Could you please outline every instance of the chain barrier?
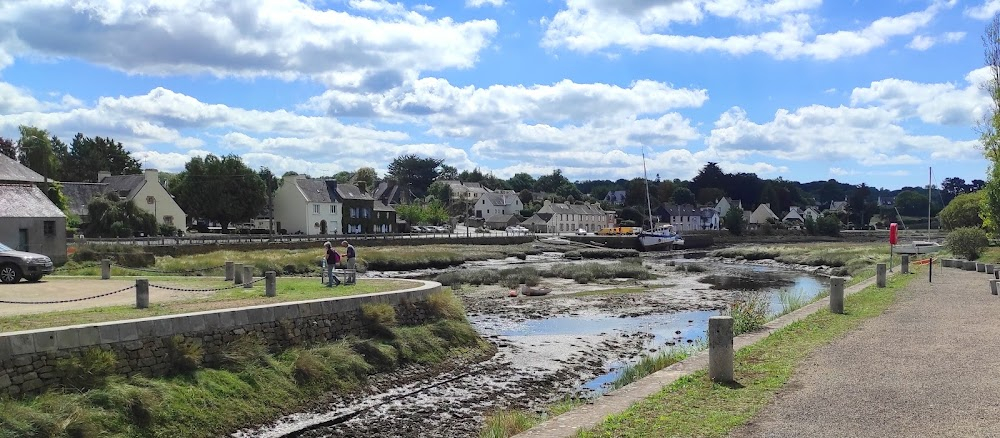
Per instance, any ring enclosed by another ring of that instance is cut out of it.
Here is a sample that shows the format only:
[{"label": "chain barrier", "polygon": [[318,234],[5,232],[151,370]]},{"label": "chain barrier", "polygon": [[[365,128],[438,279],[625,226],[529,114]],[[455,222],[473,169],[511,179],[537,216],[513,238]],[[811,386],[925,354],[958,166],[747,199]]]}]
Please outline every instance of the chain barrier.
[{"label": "chain barrier", "polygon": [[[185,292],[212,292],[240,288],[244,287],[243,283],[236,284],[228,286],[216,288],[202,289],[182,288],[158,285],[150,283],[149,286],[161,289],[174,291]],[[252,281],[251,284],[255,284],[266,279],[266,277],[262,277]]]},{"label": "chain barrier", "polygon": [[207,271],[215,269],[220,269],[225,267],[225,265],[214,266],[212,267],[188,270],[170,271],[164,271],[144,268],[140,268],[128,267],[115,263],[112,265],[121,269],[142,272],[165,274],[187,274]]},{"label": "chain barrier", "polygon": [[132,285],[118,290],[89,297],[72,299],[48,301],[16,301],[0,300],[0,303],[5,304],[15,304],[34,305],[57,304],[77,302],[89,300],[108,296],[136,288]]}]

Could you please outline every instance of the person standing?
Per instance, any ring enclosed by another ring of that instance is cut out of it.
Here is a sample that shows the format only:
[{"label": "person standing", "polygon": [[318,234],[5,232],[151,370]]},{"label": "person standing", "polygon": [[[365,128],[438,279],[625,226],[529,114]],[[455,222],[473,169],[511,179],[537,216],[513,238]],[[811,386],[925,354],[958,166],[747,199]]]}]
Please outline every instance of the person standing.
[{"label": "person standing", "polygon": [[326,262],[326,268],[328,280],[327,287],[339,286],[341,282],[335,274],[334,269],[340,262],[340,255],[334,248],[331,242],[327,241],[324,245],[326,249],[326,254],[325,258]]},{"label": "person standing", "polygon": [[345,240],[341,243],[346,249],[346,259],[347,259],[345,267],[346,271],[344,285],[352,285],[356,283],[356,251],[354,247]]}]

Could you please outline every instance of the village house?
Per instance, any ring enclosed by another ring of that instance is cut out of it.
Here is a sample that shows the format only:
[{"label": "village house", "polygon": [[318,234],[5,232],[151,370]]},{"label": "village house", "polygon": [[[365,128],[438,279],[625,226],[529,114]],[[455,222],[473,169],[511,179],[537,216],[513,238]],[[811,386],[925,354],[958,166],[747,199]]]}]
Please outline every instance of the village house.
[{"label": "village house", "polygon": [[716,203],[715,209],[719,212],[720,217],[724,217],[730,208],[735,208],[743,210],[743,208],[741,200],[734,200],[728,197],[724,197],[719,200]]},{"label": "village house", "polygon": [[338,234],[342,228],[343,212],[343,204],[337,193],[337,185],[335,180],[312,179],[299,175],[288,175],[283,178],[281,185],[275,194],[274,200],[275,210],[275,225],[280,234],[300,234],[315,235]]},{"label": "village house", "polygon": [[720,222],[721,220],[719,211],[717,209],[710,207],[700,208],[701,220],[701,229],[718,230],[720,227]]},{"label": "village house", "polygon": [[138,208],[147,212],[155,217],[159,225],[173,226],[183,230],[187,224],[187,215],[159,181],[158,169],[145,169],[142,174],[120,175],[113,175],[109,172],[104,171],[98,172],[97,183],[75,182],[62,182],[63,193],[67,200],[68,211],[80,217],[82,223],[88,223],[90,220],[87,206],[96,195],[114,193],[124,200],[133,202]]},{"label": "village house", "polygon": [[373,228],[373,233],[380,234],[397,233],[400,228],[396,210],[392,207],[387,205],[380,200],[374,200],[374,212],[375,214]]},{"label": "village house", "polygon": [[66,244],[66,216],[35,184],[47,181],[44,177],[8,157],[0,155],[0,242],[16,250],[32,252],[47,256],[56,264],[65,263],[67,259]]},{"label": "village house", "polygon": [[475,216],[482,218],[489,218],[494,215],[511,215],[519,213],[523,209],[523,205],[517,194],[509,190],[486,193],[481,196],[475,206]]},{"label": "village house", "polygon": [[345,234],[364,234],[373,232],[375,221],[375,202],[373,197],[367,193],[363,184],[359,187],[351,184],[339,184],[333,180],[333,185],[336,195],[342,204],[342,226],[341,231]]},{"label": "village house", "polygon": [[770,203],[762,203],[750,214],[748,224],[752,227],[758,227],[763,224],[772,221],[777,221],[778,217],[773,212],[770,208]]},{"label": "village house", "polygon": [[673,225],[674,229],[678,231],[687,230],[697,230],[702,229],[702,224],[701,213],[698,208],[690,204],[677,205],[672,203],[662,203],[658,208],[653,211],[654,217],[661,223],[668,223]]},{"label": "village house", "polygon": [[545,199],[542,207],[535,215],[552,214],[551,218],[546,223],[546,232],[556,233],[563,232],[574,232],[579,229],[583,229],[589,232],[596,232],[607,225],[607,215],[598,205],[589,203],[579,204],[555,203]]},{"label": "village house", "polygon": [[605,195],[604,201],[616,206],[620,206],[624,205],[626,196],[626,191],[622,190],[615,191],[610,191]]}]

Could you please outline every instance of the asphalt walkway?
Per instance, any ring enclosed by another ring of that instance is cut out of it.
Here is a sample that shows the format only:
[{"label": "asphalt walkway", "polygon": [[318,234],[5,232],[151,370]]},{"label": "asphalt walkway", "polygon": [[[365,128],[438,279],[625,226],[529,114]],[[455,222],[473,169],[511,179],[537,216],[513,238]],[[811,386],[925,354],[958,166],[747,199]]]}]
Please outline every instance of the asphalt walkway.
[{"label": "asphalt walkway", "polygon": [[865,322],[860,328],[817,350],[800,366],[774,402],[765,408],[745,426],[731,433],[732,437],[1000,437],[1000,297],[990,295],[987,274],[934,266],[934,283],[928,283],[925,272],[913,280],[884,314]]}]

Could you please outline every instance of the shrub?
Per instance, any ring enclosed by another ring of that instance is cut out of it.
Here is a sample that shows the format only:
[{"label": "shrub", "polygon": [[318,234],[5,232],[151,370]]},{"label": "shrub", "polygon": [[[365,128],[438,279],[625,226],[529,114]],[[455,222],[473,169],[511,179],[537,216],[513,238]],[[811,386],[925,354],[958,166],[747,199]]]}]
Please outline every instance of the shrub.
[{"label": "shrub", "polygon": [[171,338],[167,343],[168,359],[171,366],[171,371],[175,374],[190,374],[197,370],[201,365],[203,361],[203,350],[199,341],[194,339],[186,339],[182,336],[178,335]]},{"label": "shrub", "polygon": [[378,303],[374,304],[364,304],[361,308],[361,313],[362,321],[370,333],[377,336],[391,338],[393,334],[391,329],[397,325],[395,308],[389,304],[385,303]]},{"label": "shrub", "polygon": [[774,224],[773,226],[770,222],[766,222],[762,224],[761,225],[760,230],[761,234],[765,236],[769,236],[774,234]]},{"label": "shrub", "polygon": [[104,386],[108,377],[114,373],[117,365],[117,357],[113,351],[105,351],[99,348],[90,348],[80,356],[74,356],[58,360],[55,366],[56,370],[61,376],[63,385],[69,388],[84,390]]},{"label": "shrub", "polygon": [[817,224],[816,220],[811,217],[813,216],[807,216],[804,220],[804,224],[803,224],[805,232],[810,235],[815,235],[817,232]]},{"label": "shrub", "polygon": [[460,300],[451,293],[442,291],[429,295],[426,301],[426,304],[429,315],[434,318],[458,321],[465,321],[466,317],[464,308]]},{"label": "shrub", "polygon": [[947,229],[956,229],[962,227],[980,227],[984,223],[980,216],[981,205],[985,196],[985,191],[981,190],[971,193],[967,193],[961,194],[952,199],[944,209],[940,213],[941,227]]},{"label": "shrub", "polygon": [[826,236],[830,236],[835,237],[840,235],[841,222],[835,215],[825,215],[818,219],[816,225],[816,234]]},{"label": "shrub", "polygon": [[742,235],[745,228],[745,224],[743,218],[743,213],[742,209],[730,208],[723,218],[723,225],[728,229],[731,234],[738,236]]},{"label": "shrub", "polygon": [[766,294],[759,291],[742,291],[736,295],[735,299],[731,301],[728,309],[728,313],[733,319],[733,326],[734,336],[753,331],[761,327],[767,322],[769,311],[769,302]]},{"label": "shrub", "polygon": [[980,228],[968,227],[960,227],[949,233],[946,239],[947,246],[952,253],[966,258],[968,260],[976,260],[989,245],[989,241],[986,232]]},{"label": "shrub", "polygon": [[147,267],[155,265],[155,255],[143,252],[141,247],[130,245],[113,244],[107,245],[84,244],[78,246],[72,256],[72,260],[78,262],[98,262],[106,258],[110,259],[115,263],[128,267]]}]

